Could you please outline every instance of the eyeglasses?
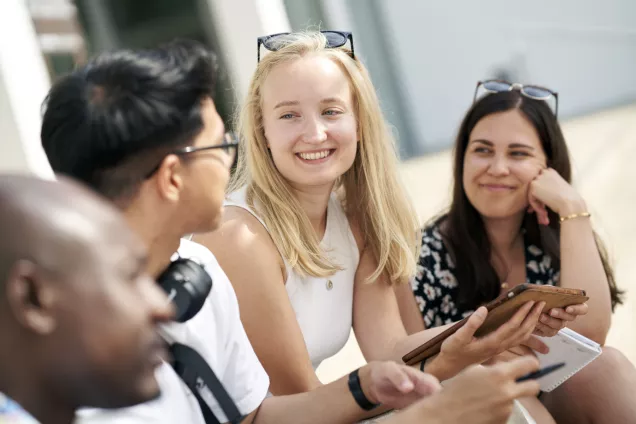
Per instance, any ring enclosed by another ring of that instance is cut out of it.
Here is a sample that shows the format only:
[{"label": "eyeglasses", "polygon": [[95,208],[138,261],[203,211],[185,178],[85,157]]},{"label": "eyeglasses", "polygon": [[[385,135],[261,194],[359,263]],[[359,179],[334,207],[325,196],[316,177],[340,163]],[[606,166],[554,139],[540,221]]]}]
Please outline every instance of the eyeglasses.
[{"label": "eyeglasses", "polygon": [[486,92],[493,93],[503,92],[515,90],[519,90],[522,95],[535,100],[541,100],[546,101],[553,97],[555,98],[555,117],[558,117],[558,93],[548,88],[535,85],[525,85],[518,83],[512,83],[501,80],[487,80],[483,81],[479,81],[476,86],[473,103],[477,100],[477,95],[480,87],[483,87]]},{"label": "eyeglasses", "polygon": [[[239,144],[237,135],[231,131],[224,134],[222,143],[214,145],[197,147],[193,146],[190,146],[178,149],[169,153],[179,156],[185,156],[197,152],[215,149],[222,149],[225,154],[230,158],[231,168],[236,167],[237,157],[237,152]],[[161,161],[146,177],[146,179],[151,177],[161,167]]]},{"label": "eyeglasses", "polygon": [[[258,37],[257,42],[257,61],[260,62],[260,50],[261,44],[270,51],[276,51],[284,47],[289,44],[289,40],[286,40],[284,36],[289,35],[289,31],[284,33],[280,33]],[[349,39],[351,48],[351,57],[355,60],[353,36],[351,32],[337,31],[319,31],[325,36],[327,40],[326,48],[336,48],[344,46]]]}]

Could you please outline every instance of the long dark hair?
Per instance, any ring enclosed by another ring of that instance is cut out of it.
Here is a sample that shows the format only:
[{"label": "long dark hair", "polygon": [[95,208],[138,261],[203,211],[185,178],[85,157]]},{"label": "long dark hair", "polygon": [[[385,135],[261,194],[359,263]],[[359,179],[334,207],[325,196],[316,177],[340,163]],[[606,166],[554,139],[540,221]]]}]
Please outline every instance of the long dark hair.
[{"label": "long dark hair", "polygon": [[[491,244],[486,232],[481,216],[466,196],[463,185],[463,171],[464,159],[471,132],[479,121],[490,114],[516,109],[524,115],[537,131],[547,159],[547,165],[557,171],[567,182],[571,183],[571,166],[568,149],[560,127],[553,113],[546,102],[531,99],[521,95],[518,90],[489,94],[477,101],[467,113],[460,127],[454,150],[454,182],[452,203],[448,212],[442,219],[442,235],[456,267],[456,276],[459,283],[459,302],[464,308],[471,309],[494,299],[500,294],[500,285],[499,278],[491,262]],[[560,270],[560,226],[559,217],[555,212],[548,210],[550,226],[540,226],[533,215],[526,214],[522,224],[527,242],[540,248],[551,257],[553,266],[556,270]],[[612,269],[609,264],[605,247],[595,232],[596,242],[609,285],[613,310],[616,305],[622,303],[623,292],[617,288]]]}]

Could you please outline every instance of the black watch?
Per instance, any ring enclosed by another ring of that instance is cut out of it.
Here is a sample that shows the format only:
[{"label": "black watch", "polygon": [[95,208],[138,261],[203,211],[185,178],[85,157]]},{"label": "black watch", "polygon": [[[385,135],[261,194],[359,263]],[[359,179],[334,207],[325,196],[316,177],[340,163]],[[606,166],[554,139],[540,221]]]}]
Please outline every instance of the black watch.
[{"label": "black watch", "polygon": [[349,389],[353,396],[357,404],[364,410],[369,411],[379,406],[379,404],[375,404],[370,401],[365,395],[362,389],[360,382],[359,373],[359,368],[350,373],[348,380],[348,385]]}]

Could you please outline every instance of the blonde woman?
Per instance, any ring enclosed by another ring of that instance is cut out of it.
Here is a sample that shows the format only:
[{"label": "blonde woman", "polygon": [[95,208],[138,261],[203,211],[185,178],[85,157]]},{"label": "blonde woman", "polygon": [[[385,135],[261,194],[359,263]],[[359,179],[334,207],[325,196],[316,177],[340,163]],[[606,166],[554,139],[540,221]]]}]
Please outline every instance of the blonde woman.
[{"label": "blonde woman", "polygon": [[[418,221],[398,178],[394,141],[382,115],[375,90],[363,65],[355,58],[352,34],[327,31],[320,33],[280,34],[259,38],[259,44],[272,51],[259,60],[240,119],[243,143],[220,231],[195,238],[214,252],[236,289],[246,333],[271,379],[270,391],[276,395],[307,392],[321,385],[314,371],[322,361],[338,352],[346,343],[352,326],[366,360],[397,359],[439,332],[439,328],[408,336],[402,323],[392,285],[406,283],[416,270]],[[534,329],[543,305],[526,304],[511,321],[481,340],[472,336],[486,316],[485,308],[478,309],[463,329],[447,340],[440,354],[426,363],[426,371],[441,379],[449,378],[471,364],[480,363],[499,352],[526,341]]]}]

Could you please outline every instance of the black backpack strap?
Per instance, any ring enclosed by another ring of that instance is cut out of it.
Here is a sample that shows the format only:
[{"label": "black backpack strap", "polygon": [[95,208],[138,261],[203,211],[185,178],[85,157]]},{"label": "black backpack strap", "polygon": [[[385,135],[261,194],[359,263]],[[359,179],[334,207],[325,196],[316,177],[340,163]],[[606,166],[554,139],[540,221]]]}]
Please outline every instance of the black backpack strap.
[{"label": "black backpack strap", "polygon": [[221,424],[207,403],[203,398],[200,391],[202,388],[207,387],[212,393],[231,424],[238,424],[243,421],[245,417],[241,414],[233,401],[211,368],[199,353],[187,346],[179,343],[173,343],[170,348],[172,355],[174,359],[173,366],[176,372],[192,392],[196,398],[199,404],[205,420],[206,424]]}]

